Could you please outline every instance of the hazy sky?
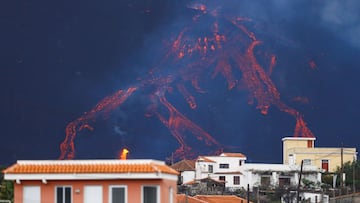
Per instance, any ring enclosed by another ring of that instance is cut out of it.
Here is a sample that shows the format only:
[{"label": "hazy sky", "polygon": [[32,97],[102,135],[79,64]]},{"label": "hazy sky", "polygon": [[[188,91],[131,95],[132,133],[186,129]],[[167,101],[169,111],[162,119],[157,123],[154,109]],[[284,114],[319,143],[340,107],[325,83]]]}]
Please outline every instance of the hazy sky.
[{"label": "hazy sky", "polygon": [[[91,0],[70,2],[28,1],[1,3],[0,9],[2,30],[0,41],[1,59],[0,88],[1,92],[0,109],[1,126],[0,164],[9,164],[21,159],[57,159],[60,153],[59,146],[64,139],[66,125],[94,107],[100,100],[118,90],[131,86],[156,64],[161,64],[161,50],[174,40],[181,29],[192,23],[192,17],[199,13],[189,8],[195,1],[136,0],[106,1]],[[217,1],[203,1],[211,10],[226,11],[232,16],[248,17],[253,20],[245,25],[263,42],[258,51],[275,54],[278,59],[271,78],[281,94],[282,101],[300,111],[317,139],[316,146],[338,147],[342,143],[348,147],[360,147],[357,128],[360,114],[360,96],[358,92],[360,69],[360,2],[356,0],[298,0],[294,1],[280,0],[239,0]],[[224,77],[217,77],[212,80],[210,71],[209,78],[204,87],[208,93],[195,94],[199,108],[195,110],[189,109],[181,96],[170,97],[169,101],[191,120],[209,133],[222,144],[235,147],[226,150],[244,153],[250,162],[282,162],[281,137],[292,136],[296,121],[289,115],[271,107],[268,115],[264,116],[252,105],[248,105],[248,91],[229,91]],[[130,148],[130,158],[151,158],[165,160],[179,145],[166,127],[154,117],[143,116],[150,101],[148,96],[143,92],[133,96],[105,119],[100,117],[93,125],[94,131],[83,131],[75,138],[76,158],[116,158],[118,151],[124,147]],[[194,29],[193,37],[207,35],[211,29],[205,24]],[[164,67],[165,72],[172,74],[171,67]],[[215,18],[209,16],[209,26]]]}]

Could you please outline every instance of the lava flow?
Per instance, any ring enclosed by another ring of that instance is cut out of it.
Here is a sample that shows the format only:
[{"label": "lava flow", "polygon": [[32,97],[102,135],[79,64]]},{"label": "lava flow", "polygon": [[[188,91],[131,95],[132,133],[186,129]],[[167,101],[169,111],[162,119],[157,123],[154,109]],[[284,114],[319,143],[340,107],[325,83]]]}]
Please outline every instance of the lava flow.
[{"label": "lava flow", "polygon": [[266,70],[259,61],[260,55],[254,51],[265,43],[258,39],[254,32],[248,30],[248,25],[252,20],[248,18],[233,16],[219,10],[208,10],[204,4],[195,4],[188,7],[198,11],[191,21],[175,38],[161,62],[149,71],[145,79],[138,81],[136,85],[125,90],[121,90],[99,102],[94,108],[66,126],[66,137],[61,146],[61,152],[60,159],[73,159],[75,154],[74,140],[78,131],[86,128],[91,129],[90,123],[94,122],[99,115],[106,115],[121,105],[132,95],[144,93],[149,102],[147,115],[156,117],[171,133],[178,142],[180,146],[175,152],[174,156],[178,158],[190,157],[194,155],[194,149],[186,142],[190,135],[216,151],[221,151],[224,146],[218,142],[215,138],[180,112],[168,99],[168,95],[174,92],[180,93],[191,109],[196,109],[198,105],[196,98],[191,92],[198,94],[206,94],[207,90],[201,89],[201,81],[208,81],[217,77],[221,76],[226,80],[228,90],[241,90],[246,89],[249,93],[249,104],[255,104],[261,114],[267,115],[270,107],[273,106],[293,117],[296,122],[293,136],[300,137],[313,137],[314,135],[308,127],[301,113],[283,102],[280,98],[280,94],[270,76],[277,62],[277,57],[273,54],[268,55],[260,60],[268,60]]}]

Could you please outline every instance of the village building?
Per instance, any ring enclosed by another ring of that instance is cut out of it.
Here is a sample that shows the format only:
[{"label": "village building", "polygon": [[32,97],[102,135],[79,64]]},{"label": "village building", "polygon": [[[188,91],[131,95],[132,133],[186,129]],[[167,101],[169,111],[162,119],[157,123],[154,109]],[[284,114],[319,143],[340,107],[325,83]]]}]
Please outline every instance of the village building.
[{"label": "village building", "polygon": [[217,181],[221,181],[225,183],[225,188],[232,190],[240,189],[245,186],[240,181],[242,173],[240,171],[241,166],[245,164],[246,158],[245,154],[240,153],[222,153],[217,156],[199,156],[196,161],[195,166],[196,171],[195,176],[195,181],[199,181],[204,179],[209,178],[213,179]]},{"label": "village building", "polygon": [[321,181],[321,171],[315,166],[305,166],[301,169],[299,165],[272,164],[252,163],[246,163],[242,168],[243,177],[245,185],[249,184],[251,190],[255,187],[265,189],[274,189],[278,187],[283,188],[294,188],[298,186],[299,182],[300,171],[302,171],[302,181],[306,180],[305,182],[309,183],[309,187],[312,187],[312,189],[319,189]]},{"label": "village building", "polygon": [[195,178],[195,160],[189,160],[185,159],[171,165],[171,167],[180,173],[179,175],[178,184],[182,185],[181,184],[193,181]]},{"label": "village building", "polygon": [[316,166],[322,170],[322,172],[328,172],[332,173],[336,171],[340,167],[342,163],[351,162],[357,159],[357,153],[356,148],[349,148],[339,147],[335,148],[325,147],[315,147],[315,142],[316,138],[312,137],[286,137],[282,139],[283,145],[283,164],[294,165],[301,165],[302,160],[304,165],[312,165]]},{"label": "village building", "polygon": [[[298,185],[299,179],[299,175],[301,170],[300,165],[276,164],[252,163],[246,163],[246,156],[241,153],[222,153],[218,156],[199,156],[196,161],[195,166],[195,180],[188,182],[184,182],[185,185],[191,186],[191,192],[194,188],[200,191],[210,195],[212,190],[214,194],[226,191],[234,191],[242,189],[247,189],[248,184],[251,191],[256,187],[274,188],[279,187],[294,187]],[[321,170],[315,166],[308,165],[303,167],[302,172],[302,179],[307,181],[313,183],[314,187],[320,187],[321,179]]]},{"label": "village building", "polygon": [[41,203],[45,202],[68,203],[84,202],[91,203],[175,203],[176,199],[178,172],[166,165],[163,161],[149,160],[50,160],[48,161],[18,161],[4,171],[4,179],[14,181],[14,203]]}]

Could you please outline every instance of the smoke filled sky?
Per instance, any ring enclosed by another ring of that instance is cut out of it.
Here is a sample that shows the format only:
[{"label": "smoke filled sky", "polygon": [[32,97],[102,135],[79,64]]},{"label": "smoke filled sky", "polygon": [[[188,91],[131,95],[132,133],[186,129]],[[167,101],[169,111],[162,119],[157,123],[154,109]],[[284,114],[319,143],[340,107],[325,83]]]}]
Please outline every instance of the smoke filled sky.
[{"label": "smoke filled sky", "polygon": [[[187,37],[209,36],[213,22],[217,21],[230,37],[236,36],[237,30],[225,21],[217,18],[222,14],[249,19],[244,24],[262,43],[253,50],[257,60],[269,76],[279,92],[282,102],[300,112],[316,139],[316,146],[329,147],[360,147],[357,127],[360,113],[360,96],[358,92],[360,69],[360,0],[334,0],[330,1],[314,0],[239,0],[217,1],[115,0],[99,1],[86,1],[57,2],[45,1],[15,1],[4,3],[0,7],[2,34],[0,39],[1,61],[0,87],[1,91],[0,109],[1,115],[0,164],[10,164],[20,159],[57,159],[60,154],[60,145],[65,138],[66,126],[89,111],[104,98],[121,89],[126,89],[149,77],[149,71],[156,66],[160,67],[160,75],[170,75],[175,78],[182,72],[180,66],[188,63],[162,62],[168,48],[184,28],[188,26]],[[199,85],[205,91],[200,94],[189,84],[184,84],[197,101],[197,109],[190,109],[183,96],[174,89],[167,98],[181,113],[204,130],[225,147],[225,151],[244,153],[250,162],[280,163],[282,159],[282,137],[293,136],[296,119],[271,105],[266,115],[261,114],[254,104],[249,104],[249,90],[242,88],[239,79],[239,88],[229,90],[225,77],[218,75],[212,79],[212,71],[207,71]],[[93,130],[83,129],[75,138],[76,158],[117,158],[119,151],[125,147],[129,149],[128,158],[150,158],[164,160],[180,146],[177,140],[156,116],[147,116],[148,108],[152,103],[151,90],[144,89],[133,94],[122,104],[107,115],[99,115],[91,125]],[[276,65],[269,71],[270,55],[276,56]],[[208,14],[195,9],[200,3],[207,6]],[[186,140],[197,146],[197,140],[186,134]],[[199,145],[199,152],[207,153],[206,145]],[[199,16],[199,23],[194,23],[194,16]],[[177,83],[180,79],[175,79],[172,88],[177,87]]]}]

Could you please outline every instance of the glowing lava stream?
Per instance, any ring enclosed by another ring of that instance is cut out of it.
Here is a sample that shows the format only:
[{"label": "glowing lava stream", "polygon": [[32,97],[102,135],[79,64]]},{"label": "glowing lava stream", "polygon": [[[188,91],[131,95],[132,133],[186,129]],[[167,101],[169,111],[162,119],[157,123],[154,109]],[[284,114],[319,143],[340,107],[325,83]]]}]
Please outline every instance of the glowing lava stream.
[{"label": "glowing lava stream", "polygon": [[[189,7],[200,12],[193,18],[193,22],[181,31],[171,45],[163,60],[154,68],[149,71],[146,79],[140,81],[139,84],[126,90],[119,90],[114,94],[103,99],[91,110],[79,118],[69,123],[66,128],[66,136],[60,147],[61,151],[60,159],[73,159],[75,154],[74,140],[77,132],[85,128],[92,129],[90,123],[95,121],[99,114],[106,115],[121,105],[136,91],[140,92],[144,89],[151,89],[150,94],[146,95],[151,103],[148,108],[150,115],[155,115],[169,130],[179,143],[180,147],[175,152],[175,156],[179,158],[190,157],[194,155],[191,147],[186,142],[186,133],[205,143],[206,146],[214,147],[221,152],[223,146],[208,133],[199,126],[186,117],[167,100],[166,93],[177,91],[182,95],[191,109],[197,108],[196,97],[191,94],[187,87],[192,87],[197,93],[202,94],[207,92],[200,87],[199,79],[210,79],[205,77],[211,75],[211,80],[221,74],[225,79],[229,90],[236,88],[240,90],[246,88],[249,92],[249,104],[256,103],[256,107],[263,115],[267,115],[269,108],[273,105],[281,111],[293,116],[296,122],[293,136],[300,137],[314,137],[303,118],[301,113],[285,104],[280,98],[280,94],[270,76],[276,64],[277,57],[271,53],[268,72],[260,65],[254,50],[263,43],[257,39],[254,33],[248,30],[244,24],[252,19],[235,16],[228,16],[217,11],[207,11],[205,5],[197,4]],[[201,27],[203,32],[210,34],[203,36],[198,36],[193,33],[198,33]],[[209,19],[214,22],[204,30],[204,21],[208,24]],[[172,67],[171,73],[166,69]],[[235,77],[241,73],[241,78]]]}]

